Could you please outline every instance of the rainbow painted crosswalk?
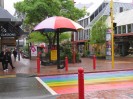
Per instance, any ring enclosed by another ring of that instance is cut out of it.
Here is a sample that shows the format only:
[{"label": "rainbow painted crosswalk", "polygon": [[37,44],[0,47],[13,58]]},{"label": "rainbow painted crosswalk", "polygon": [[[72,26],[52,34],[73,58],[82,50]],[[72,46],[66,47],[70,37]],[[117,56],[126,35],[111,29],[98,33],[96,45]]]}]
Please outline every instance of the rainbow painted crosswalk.
[{"label": "rainbow painted crosswalk", "polygon": [[[90,91],[107,90],[114,89],[129,88],[133,88],[133,71],[118,71],[116,72],[108,72],[92,73],[88,73],[84,75],[85,89],[86,92]],[[76,93],[78,92],[78,76],[77,74],[74,74],[70,75],[60,75],[52,76],[40,77],[41,81],[47,85],[55,92],[58,94]]]}]

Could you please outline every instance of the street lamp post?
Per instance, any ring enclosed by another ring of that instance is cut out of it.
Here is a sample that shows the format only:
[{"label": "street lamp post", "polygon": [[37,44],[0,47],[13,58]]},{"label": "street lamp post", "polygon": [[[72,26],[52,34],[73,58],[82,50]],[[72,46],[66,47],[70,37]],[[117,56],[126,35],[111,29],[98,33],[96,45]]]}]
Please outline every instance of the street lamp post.
[{"label": "street lamp post", "polygon": [[113,14],[113,0],[111,0],[110,3],[110,10],[111,24],[111,37],[112,35],[111,40],[111,49],[112,63],[112,68],[114,68],[114,35],[113,22],[114,19]]}]

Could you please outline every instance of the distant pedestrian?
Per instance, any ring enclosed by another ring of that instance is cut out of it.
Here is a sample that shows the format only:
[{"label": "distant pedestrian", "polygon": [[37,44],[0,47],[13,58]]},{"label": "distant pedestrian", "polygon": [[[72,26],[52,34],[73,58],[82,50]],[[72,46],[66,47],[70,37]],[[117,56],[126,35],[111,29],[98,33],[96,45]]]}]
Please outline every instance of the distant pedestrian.
[{"label": "distant pedestrian", "polygon": [[17,51],[15,47],[13,52],[14,60],[15,61],[16,61],[17,53]]},{"label": "distant pedestrian", "polygon": [[[8,59],[8,62],[12,68],[13,70],[15,68],[12,63],[11,53],[10,49],[6,49],[6,55]],[[8,64],[7,67],[8,69]]]}]

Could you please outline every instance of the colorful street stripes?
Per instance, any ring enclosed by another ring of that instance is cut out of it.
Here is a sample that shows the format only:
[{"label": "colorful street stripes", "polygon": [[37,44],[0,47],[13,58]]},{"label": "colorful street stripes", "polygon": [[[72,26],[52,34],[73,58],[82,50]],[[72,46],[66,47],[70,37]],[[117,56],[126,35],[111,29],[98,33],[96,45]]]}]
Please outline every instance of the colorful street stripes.
[{"label": "colorful street stripes", "polygon": [[[118,71],[116,72],[108,72],[92,73],[88,73],[84,75],[85,89],[85,91],[89,91],[106,90],[115,89],[126,88],[130,88],[132,87],[133,89],[133,71]],[[76,93],[78,92],[78,76],[77,74],[73,74],[71,75],[60,75],[52,76],[40,77],[40,78],[43,82],[44,83],[46,84],[58,94]]]}]

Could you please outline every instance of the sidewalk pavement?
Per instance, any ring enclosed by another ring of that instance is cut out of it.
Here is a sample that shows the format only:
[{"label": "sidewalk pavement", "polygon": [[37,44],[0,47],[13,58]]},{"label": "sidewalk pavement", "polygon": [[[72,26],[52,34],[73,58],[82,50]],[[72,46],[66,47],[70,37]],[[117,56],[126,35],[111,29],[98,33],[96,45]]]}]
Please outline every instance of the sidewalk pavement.
[{"label": "sidewalk pavement", "polygon": [[[74,63],[72,63],[68,65],[68,71],[66,71],[64,67],[64,69],[57,69],[57,67],[56,65],[50,66],[45,66],[41,65],[41,69],[40,73],[37,73],[37,65],[36,60],[32,60],[26,59],[21,58],[19,62],[18,59],[15,63],[13,60],[13,63],[16,68],[13,71],[9,65],[9,71],[7,73],[3,72],[2,67],[1,65],[0,68],[0,78],[9,77],[14,77],[18,75],[23,75],[34,76],[34,75],[39,76],[54,75],[63,74],[67,74],[78,73],[78,69],[79,67],[83,67],[85,73],[97,72],[102,72],[122,70],[133,70],[133,57],[115,57],[115,65],[113,69],[112,67],[111,60],[97,59],[96,62],[96,68],[94,71],[93,66],[93,60],[90,58],[82,58],[81,61],[83,62],[79,63],[72,64]],[[121,98],[121,96],[119,92],[124,92],[128,93],[132,92],[133,95],[133,89],[130,89],[126,90],[113,90],[113,92],[111,91],[105,91],[95,92],[87,93],[84,95],[88,98],[85,99],[93,99],[88,97],[91,97],[96,98],[96,97],[94,96],[101,97],[103,98],[97,98],[98,99],[112,99],[112,97],[111,96],[113,95],[117,95],[120,97],[114,97],[113,99],[130,99],[129,97],[127,98],[127,96],[122,96],[126,98]],[[70,94],[68,95],[61,95],[56,99],[78,99],[78,94]],[[109,98],[105,98],[108,96],[109,96],[111,97]],[[104,98],[102,97],[104,96]]]},{"label": "sidewalk pavement", "polygon": [[[45,66],[41,65],[40,73],[37,73],[37,65],[36,60],[32,60],[26,59],[21,58],[19,62],[18,59],[15,63],[13,60],[13,63],[16,68],[13,71],[10,66],[9,64],[8,68],[9,66],[9,72],[6,74],[12,75],[21,74],[19,73],[26,74],[42,76],[45,75],[50,75],[65,74],[78,73],[78,68],[80,67],[84,68],[84,72],[101,72],[105,71],[105,72],[109,71],[124,70],[133,70],[133,57],[116,57],[114,63],[115,65],[113,69],[112,67],[111,60],[97,59],[96,62],[96,68],[94,71],[93,66],[93,60],[90,58],[82,58],[81,61],[82,61],[81,63],[77,63],[73,64],[74,63],[68,64],[68,71],[66,71],[64,67],[64,69],[57,69],[57,65],[47,66]],[[5,74],[2,69],[2,66],[0,66],[0,76],[5,75]]]}]

